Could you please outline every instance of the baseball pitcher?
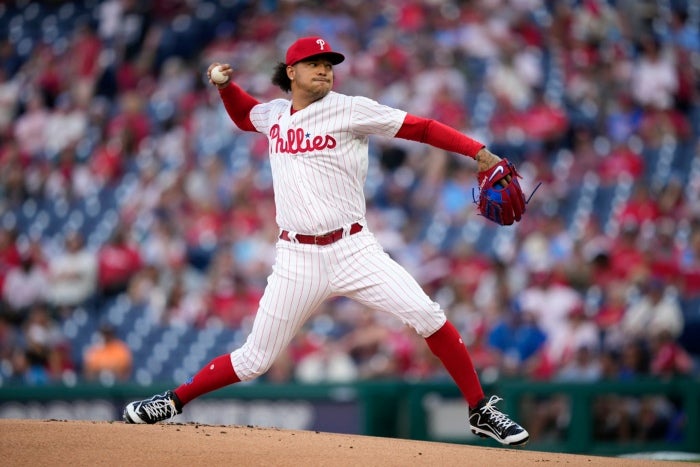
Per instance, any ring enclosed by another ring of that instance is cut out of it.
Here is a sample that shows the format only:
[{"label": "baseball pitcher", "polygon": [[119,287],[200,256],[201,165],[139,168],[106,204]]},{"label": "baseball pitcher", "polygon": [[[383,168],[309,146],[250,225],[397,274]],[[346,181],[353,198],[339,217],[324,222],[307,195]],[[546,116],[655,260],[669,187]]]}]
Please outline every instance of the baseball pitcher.
[{"label": "baseball pitcher", "polygon": [[528,432],[495,407],[498,396],[485,397],[466,346],[438,303],[430,299],[411,275],[385,253],[366,223],[364,187],[368,166],[368,139],[371,134],[423,142],[438,148],[475,158],[479,169],[479,209],[482,215],[504,226],[520,220],[526,205],[514,165],[490,153],[484,145],[439,122],[409,114],[363,97],[353,97],[333,92],[334,67],[345,59],[321,37],[304,37],[291,44],[271,80],[292,98],[260,103],[232,81],[233,71],[228,64],[211,63],[207,72],[211,83],[216,86],[229,117],[240,129],[265,134],[268,139],[279,235],[275,262],[259,305],[251,333],[243,345],[230,353],[216,357],[187,381],[171,391],[126,405],[123,417],[127,423],[154,423],[174,417],[189,402],[203,394],[234,383],[251,380],[265,373],[320,304],[332,296],[346,296],[376,310],[393,314],[420,334],[457,384],[467,404],[470,430],[481,437],[489,436],[506,445],[522,445],[529,440]]}]

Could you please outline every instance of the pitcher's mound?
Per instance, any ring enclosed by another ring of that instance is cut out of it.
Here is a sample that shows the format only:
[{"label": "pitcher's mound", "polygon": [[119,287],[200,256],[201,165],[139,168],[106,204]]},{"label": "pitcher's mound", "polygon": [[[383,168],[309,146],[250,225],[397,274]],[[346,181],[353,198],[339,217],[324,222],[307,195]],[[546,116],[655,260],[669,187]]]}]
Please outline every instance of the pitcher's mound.
[{"label": "pitcher's mound", "polygon": [[233,466],[289,467],[386,466],[406,467],[421,466],[470,466],[511,467],[525,465],[557,465],[598,467],[669,465],[667,462],[571,455],[530,451],[525,448],[490,448],[363,436],[236,426],[221,426],[190,424],[130,425],[118,422],[63,421],[57,420],[0,420],[0,459],[4,466],[94,466],[98,465],[121,466]]}]

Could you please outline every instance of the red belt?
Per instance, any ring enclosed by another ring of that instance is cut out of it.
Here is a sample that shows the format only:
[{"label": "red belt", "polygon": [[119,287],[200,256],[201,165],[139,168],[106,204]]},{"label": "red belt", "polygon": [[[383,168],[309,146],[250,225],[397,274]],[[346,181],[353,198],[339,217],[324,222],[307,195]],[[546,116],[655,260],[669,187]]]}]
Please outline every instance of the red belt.
[{"label": "red belt", "polygon": [[[320,235],[312,235],[296,234],[295,238],[297,242],[303,244],[326,245],[334,243],[343,238],[343,228],[342,228]],[[355,223],[350,226],[349,235],[359,232],[364,228],[360,223]],[[280,234],[279,238],[286,241],[292,241],[288,231],[284,230]]]}]

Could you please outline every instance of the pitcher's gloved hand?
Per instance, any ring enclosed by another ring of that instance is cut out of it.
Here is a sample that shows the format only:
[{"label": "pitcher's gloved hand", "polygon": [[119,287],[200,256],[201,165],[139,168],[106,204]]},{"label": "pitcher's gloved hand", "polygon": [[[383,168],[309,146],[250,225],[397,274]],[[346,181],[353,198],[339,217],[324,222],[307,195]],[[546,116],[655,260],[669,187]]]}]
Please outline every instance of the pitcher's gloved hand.
[{"label": "pitcher's gloved hand", "polygon": [[479,197],[475,200],[481,215],[500,225],[510,225],[520,220],[526,209],[526,200],[518,179],[521,178],[514,165],[506,159],[501,159],[499,162],[487,169],[479,171],[477,175],[479,190]]}]

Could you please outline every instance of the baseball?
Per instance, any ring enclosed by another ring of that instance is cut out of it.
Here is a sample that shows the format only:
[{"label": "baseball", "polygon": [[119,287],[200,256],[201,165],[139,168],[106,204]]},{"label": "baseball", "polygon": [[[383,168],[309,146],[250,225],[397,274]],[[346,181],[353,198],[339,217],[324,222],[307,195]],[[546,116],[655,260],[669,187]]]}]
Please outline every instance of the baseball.
[{"label": "baseball", "polygon": [[211,71],[210,76],[212,81],[217,84],[223,84],[228,80],[228,76],[221,71],[221,67],[219,66],[215,66]]}]

